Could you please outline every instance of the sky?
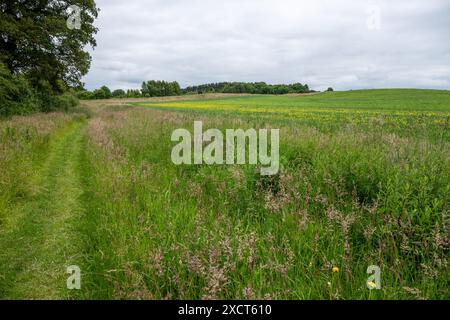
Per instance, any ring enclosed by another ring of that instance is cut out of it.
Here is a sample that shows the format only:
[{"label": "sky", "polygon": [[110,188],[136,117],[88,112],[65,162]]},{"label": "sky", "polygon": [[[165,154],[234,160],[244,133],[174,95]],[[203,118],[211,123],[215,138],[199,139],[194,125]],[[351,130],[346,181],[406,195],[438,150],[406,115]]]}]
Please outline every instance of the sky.
[{"label": "sky", "polygon": [[182,87],[199,84],[225,81],[266,82],[271,84],[300,82],[308,84],[312,89],[323,90],[331,86],[337,90],[377,88],[421,88],[450,89],[450,1],[446,0],[307,0],[96,0],[100,13],[95,25],[99,28],[96,48],[91,50],[92,64],[89,73],[83,78],[86,88],[91,90],[106,85],[113,89],[140,88],[142,81],[153,80],[178,81]]}]

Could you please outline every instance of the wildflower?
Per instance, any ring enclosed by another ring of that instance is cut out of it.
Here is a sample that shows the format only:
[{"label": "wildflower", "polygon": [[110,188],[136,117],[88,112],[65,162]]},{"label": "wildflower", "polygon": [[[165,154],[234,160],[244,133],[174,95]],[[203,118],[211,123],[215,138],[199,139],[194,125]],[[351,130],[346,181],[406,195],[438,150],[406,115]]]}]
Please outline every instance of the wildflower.
[{"label": "wildflower", "polygon": [[248,300],[252,300],[255,299],[255,295],[253,289],[251,287],[248,287],[244,288],[243,292],[244,298]]},{"label": "wildflower", "polygon": [[369,288],[369,289],[373,289],[376,288],[377,284],[372,281],[368,281],[370,282],[367,282],[367,284]]},{"label": "wildflower", "polygon": [[417,288],[403,287],[403,289],[407,292],[411,294],[418,295],[422,292],[418,289]]},{"label": "wildflower", "polygon": [[332,269],[333,274],[334,273],[338,273],[339,272],[339,268],[336,266],[335,265]]}]

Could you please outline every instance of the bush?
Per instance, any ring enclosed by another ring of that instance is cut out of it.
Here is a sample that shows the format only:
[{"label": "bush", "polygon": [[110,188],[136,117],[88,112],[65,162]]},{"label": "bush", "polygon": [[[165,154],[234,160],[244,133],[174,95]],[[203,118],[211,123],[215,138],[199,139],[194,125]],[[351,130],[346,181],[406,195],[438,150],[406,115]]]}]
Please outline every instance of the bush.
[{"label": "bush", "polygon": [[46,112],[53,112],[61,110],[66,111],[74,107],[78,104],[78,100],[73,94],[69,93],[65,93],[60,95],[51,94],[45,93],[47,94],[40,94],[41,100],[41,111]]},{"label": "bush", "polygon": [[33,89],[25,78],[21,76],[13,76],[4,66],[0,64],[0,116],[10,116],[16,114],[25,114],[38,111],[39,109],[39,102]]},{"label": "bush", "polygon": [[66,111],[73,108],[78,105],[79,102],[75,95],[74,95],[70,93],[66,93],[55,97],[56,106],[58,106],[58,108],[63,110]]},{"label": "bush", "polygon": [[95,98],[93,93],[89,91],[83,90],[84,91],[79,91],[76,93],[76,97],[81,100],[91,100],[95,99]]},{"label": "bush", "polygon": [[55,93],[50,84],[46,81],[39,81],[34,88],[24,76],[11,74],[7,68],[0,64],[0,117],[6,117],[14,115],[21,115],[40,111],[49,112],[60,110],[66,111],[78,104],[78,100],[72,93],[67,91],[63,84],[60,85],[60,92],[65,92],[61,94]]}]

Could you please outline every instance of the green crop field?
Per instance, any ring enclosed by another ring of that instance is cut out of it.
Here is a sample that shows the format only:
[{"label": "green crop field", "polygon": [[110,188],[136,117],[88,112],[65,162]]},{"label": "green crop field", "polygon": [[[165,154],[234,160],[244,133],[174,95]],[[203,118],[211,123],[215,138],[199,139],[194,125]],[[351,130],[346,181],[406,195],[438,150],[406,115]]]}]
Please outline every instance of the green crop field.
[{"label": "green crop field", "polygon": [[[136,105],[141,105],[183,111],[193,111],[245,116],[250,117],[266,118],[272,120],[292,120],[296,123],[339,129],[346,124],[368,127],[381,126],[389,131],[393,130],[400,134],[414,134],[417,129],[428,135],[443,133],[439,129],[448,124],[450,113],[449,105],[450,97],[450,91],[402,89],[387,89],[383,90],[364,90],[344,92],[323,93],[303,96],[253,96],[213,100],[136,103]],[[426,124],[426,130],[419,130]]]},{"label": "green crop field", "polygon": [[[173,101],[135,100],[86,101],[75,112],[17,116],[0,122],[0,298],[137,299],[449,299],[449,256],[450,138],[450,91],[389,89],[278,96],[235,96],[196,100],[183,97]],[[204,121],[204,129],[280,128],[280,170],[276,176],[262,176],[255,165],[174,165],[171,159],[171,132],[181,127],[191,131],[196,120]],[[79,265],[82,275],[81,290],[66,290],[66,266]],[[381,268],[381,289],[369,291],[367,284],[369,265]]]}]

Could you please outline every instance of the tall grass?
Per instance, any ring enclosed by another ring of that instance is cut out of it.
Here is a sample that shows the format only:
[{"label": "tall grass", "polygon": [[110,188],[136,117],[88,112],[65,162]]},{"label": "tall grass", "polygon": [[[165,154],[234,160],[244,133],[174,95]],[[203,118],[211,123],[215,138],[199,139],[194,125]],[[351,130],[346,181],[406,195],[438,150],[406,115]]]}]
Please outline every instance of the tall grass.
[{"label": "tall grass", "polygon": [[[163,299],[448,299],[449,199],[450,192],[448,106],[442,97],[446,92],[387,91],[379,92],[336,93],[306,97],[243,97],[210,101],[158,103],[141,107],[128,107],[125,100],[115,107],[104,101],[87,103],[83,113],[54,113],[11,118],[0,122],[0,239],[1,251],[0,278],[7,281],[0,291],[2,297],[10,292],[36,297],[43,293],[38,288],[46,288],[56,296],[64,289],[65,263],[80,265],[82,273],[82,290],[61,293],[69,298]],[[262,177],[257,166],[209,166],[203,165],[175,166],[170,157],[173,144],[170,138],[174,129],[185,128],[192,130],[194,120],[203,120],[205,129],[280,128],[281,167],[278,176]],[[368,291],[366,270],[371,264],[381,267],[381,290]],[[18,274],[27,281],[10,290]],[[49,281],[42,278],[42,274],[53,275]],[[395,103],[404,104],[395,111]]]},{"label": "tall grass", "polygon": [[[332,127],[317,118],[313,124],[286,118],[271,119],[243,115],[164,111],[121,108],[117,110],[101,110],[89,124],[82,167],[84,176],[86,215],[79,230],[85,235],[85,251],[82,269],[85,275],[81,298],[208,299],[258,298],[265,299],[441,299],[448,298],[448,196],[450,192],[448,164],[448,140],[435,138],[447,134],[431,122],[423,122],[423,131],[429,134],[403,135],[397,130],[380,130],[376,121],[368,121],[365,126],[348,123],[344,126]],[[182,127],[192,129],[193,120],[203,119],[205,128],[238,128],[281,127],[281,143],[282,167],[277,177],[261,177],[256,167],[248,166],[174,166],[170,159],[171,150],[170,135],[174,129]],[[366,286],[368,265],[379,265],[382,271],[382,290],[369,292]],[[331,272],[334,266],[339,268],[339,272]]]},{"label": "tall grass", "polygon": [[38,187],[35,180],[39,167],[47,154],[50,137],[54,132],[82,116],[79,114],[52,113],[50,114],[37,114],[29,116],[15,116],[8,120],[0,121],[0,226],[3,219],[8,216],[8,206],[14,206],[16,202],[26,201],[36,192]]}]

